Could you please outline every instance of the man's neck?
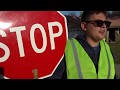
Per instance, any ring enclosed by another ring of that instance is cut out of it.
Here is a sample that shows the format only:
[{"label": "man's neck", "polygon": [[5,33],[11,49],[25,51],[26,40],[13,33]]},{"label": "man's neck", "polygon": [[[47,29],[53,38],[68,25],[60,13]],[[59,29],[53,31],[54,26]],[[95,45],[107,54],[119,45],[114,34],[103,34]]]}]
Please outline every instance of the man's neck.
[{"label": "man's neck", "polygon": [[99,45],[99,41],[96,41],[90,38],[86,37],[87,42],[93,47],[95,47]]}]

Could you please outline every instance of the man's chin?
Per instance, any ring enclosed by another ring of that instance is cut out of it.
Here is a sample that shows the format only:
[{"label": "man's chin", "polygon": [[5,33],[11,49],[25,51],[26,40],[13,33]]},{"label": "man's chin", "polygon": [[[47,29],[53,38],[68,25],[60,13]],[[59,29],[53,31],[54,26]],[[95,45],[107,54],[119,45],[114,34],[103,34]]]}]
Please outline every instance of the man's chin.
[{"label": "man's chin", "polygon": [[101,36],[100,35],[99,40],[103,40],[105,37],[106,36]]},{"label": "man's chin", "polygon": [[100,38],[95,41],[99,42],[105,38]]}]

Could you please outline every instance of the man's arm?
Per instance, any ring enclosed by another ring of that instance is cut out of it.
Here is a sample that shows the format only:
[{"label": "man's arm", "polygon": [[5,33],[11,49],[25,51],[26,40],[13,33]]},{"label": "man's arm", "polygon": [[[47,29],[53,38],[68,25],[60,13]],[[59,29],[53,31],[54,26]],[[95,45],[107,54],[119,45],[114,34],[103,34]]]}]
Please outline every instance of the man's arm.
[{"label": "man's arm", "polygon": [[66,69],[65,64],[65,55],[64,57],[60,63],[51,77],[45,78],[48,79],[64,79],[66,77],[63,75],[67,75],[65,73],[65,67]]},{"label": "man's arm", "polygon": [[4,76],[0,74],[0,79],[4,79]]},{"label": "man's arm", "polygon": [[4,68],[2,67],[0,67],[0,79],[4,79]]}]

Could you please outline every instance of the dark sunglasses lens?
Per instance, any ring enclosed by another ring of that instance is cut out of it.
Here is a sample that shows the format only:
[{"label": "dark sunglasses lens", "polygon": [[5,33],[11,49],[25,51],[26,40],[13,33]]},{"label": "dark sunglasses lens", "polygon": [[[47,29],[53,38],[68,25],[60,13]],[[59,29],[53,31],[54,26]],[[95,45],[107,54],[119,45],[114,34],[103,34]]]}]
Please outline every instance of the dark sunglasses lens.
[{"label": "dark sunglasses lens", "polygon": [[107,27],[110,27],[111,23],[112,22],[106,21],[105,23]]},{"label": "dark sunglasses lens", "polygon": [[107,21],[96,21],[96,23],[98,27],[102,27],[105,22],[106,27],[110,27],[111,22]]},{"label": "dark sunglasses lens", "polygon": [[96,23],[98,27],[102,27],[104,22],[102,21],[96,21]]}]

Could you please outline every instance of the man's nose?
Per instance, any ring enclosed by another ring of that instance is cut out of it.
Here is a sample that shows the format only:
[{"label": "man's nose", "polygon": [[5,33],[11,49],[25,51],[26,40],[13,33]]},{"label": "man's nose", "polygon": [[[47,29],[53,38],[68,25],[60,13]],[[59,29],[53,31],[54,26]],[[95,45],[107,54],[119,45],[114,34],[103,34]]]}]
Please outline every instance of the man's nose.
[{"label": "man's nose", "polygon": [[103,22],[102,28],[107,28],[106,24],[104,23]]}]

